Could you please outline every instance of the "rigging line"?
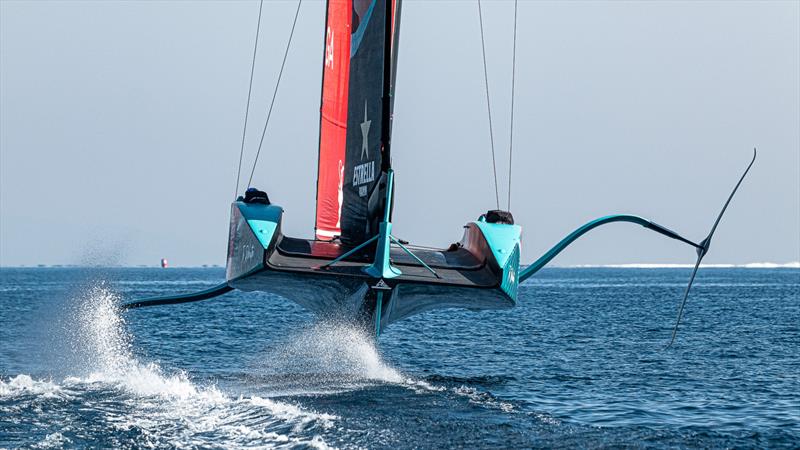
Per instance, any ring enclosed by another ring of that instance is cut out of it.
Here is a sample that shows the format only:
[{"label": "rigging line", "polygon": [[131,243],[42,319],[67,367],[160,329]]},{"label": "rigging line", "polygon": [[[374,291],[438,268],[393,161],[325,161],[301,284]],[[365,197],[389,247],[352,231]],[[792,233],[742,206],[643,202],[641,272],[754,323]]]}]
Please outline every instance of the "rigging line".
[{"label": "rigging line", "polygon": [[513,145],[514,129],[514,110],[515,88],[515,74],[516,52],[517,28],[517,14],[518,0],[515,0],[514,5],[514,16],[513,39],[512,62],[511,104],[510,121],[509,155],[508,182],[508,193],[507,210],[511,211],[512,174]]},{"label": "rigging line", "polygon": [[256,59],[257,49],[259,39],[261,18],[262,16],[263,0],[261,0],[259,6],[258,20],[254,46],[253,56],[252,60],[246,108],[241,144],[236,181],[236,186],[234,196],[235,199],[237,195],[239,187],[244,148],[249,111],[254,73],[254,68]]},{"label": "rigging line", "polygon": [[499,193],[497,176],[495,152],[493,133],[492,119],[490,103],[490,99],[488,75],[484,38],[484,31],[482,13],[481,0],[478,0],[478,7],[482,49],[484,75],[485,81],[487,108],[488,113],[489,129],[493,170],[496,199],[496,206],[498,210],[500,209],[499,202]]},{"label": "rigging line", "polygon": [[248,181],[248,187],[251,185],[253,177],[259,158],[266,132],[278,91],[290,47],[298,18],[302,0],[298,0],[297,6],[290,33],[276,83],[266,119],[262,132],[258,148],[250,175]]}]

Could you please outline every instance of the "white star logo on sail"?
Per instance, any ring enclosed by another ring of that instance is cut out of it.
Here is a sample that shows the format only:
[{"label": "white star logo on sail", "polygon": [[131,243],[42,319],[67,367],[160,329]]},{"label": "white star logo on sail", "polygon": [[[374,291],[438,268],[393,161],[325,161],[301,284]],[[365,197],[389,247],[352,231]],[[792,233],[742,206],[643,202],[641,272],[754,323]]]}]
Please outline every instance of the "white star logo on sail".
[{"label": "white star logo on sail", "polygon": [[365,99],[365,105],[364,122],[360,123],[362,134],[362,145],[361,160],[365,159],[365,154],[367,159],[369,157],[368,140],[369,131],[371,122],[367,117],[367,103]]}]

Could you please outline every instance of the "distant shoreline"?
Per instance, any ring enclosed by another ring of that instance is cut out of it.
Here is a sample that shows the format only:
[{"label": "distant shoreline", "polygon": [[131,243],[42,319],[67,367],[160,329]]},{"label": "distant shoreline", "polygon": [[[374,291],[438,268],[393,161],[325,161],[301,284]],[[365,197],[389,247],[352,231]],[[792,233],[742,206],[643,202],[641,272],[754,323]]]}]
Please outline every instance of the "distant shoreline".
[{"label": "distant shoreline", "polygon": [[[548,267],[563,269],[600,269],[604,268],[619,269],[679,269],[692,268],[694,264],[682,263],[631,263],[629,264],[596,264],[574,265],[554,265]],[[101,266],[58,264],[49,265],[42,264],[38,265],[28,265],[0,266],[0,269],[46,269],[61,268],[84,269],[162,269],[156,265]],[[730,268],[739,269],[800,269],[800,261],[784,263],[761,262],[741,264],[701,264],[700,268],[707,268],[726,269]],[[176,266],[170,267],[164,270],[179,269],[224,269],[224,265],[210,265],[184,266]]]},{"label": "distant shoreline", "polygon": [[[671,263],[641,263],[637,264],[621,264],[599,265],[585,265],[559,266],[563,268],[627,268],[650,269],[673,268],[693,268],[695,264]],[[766,262],[739,264],[701,264],[700,268],[736,268],[759,269],[772,269],[779,268],[800,269],[800,261],[785,263],[776,263]]]}]

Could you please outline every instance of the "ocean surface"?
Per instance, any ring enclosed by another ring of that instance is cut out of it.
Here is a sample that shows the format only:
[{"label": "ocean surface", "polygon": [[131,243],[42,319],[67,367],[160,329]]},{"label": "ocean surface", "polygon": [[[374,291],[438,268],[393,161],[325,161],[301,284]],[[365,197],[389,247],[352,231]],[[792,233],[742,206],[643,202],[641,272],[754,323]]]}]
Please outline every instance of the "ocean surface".
[{"label": "ocean surface", "polygon": [[594,268],[546,269],[522,286],[516,309],[491,312],[448,310],[424,314],[390,326],[377,342],[344,324],[321,322],[283,298],[261,293],[233,293],[206,302],[117,312],[118,303],[141,297],[203,289],[223,281],[223,269],[154,269],[0,268],[0,448],[460,448],[603,447],[800,448],[800,269],[701,268],[674,347],[665,351],[690,268]]}]

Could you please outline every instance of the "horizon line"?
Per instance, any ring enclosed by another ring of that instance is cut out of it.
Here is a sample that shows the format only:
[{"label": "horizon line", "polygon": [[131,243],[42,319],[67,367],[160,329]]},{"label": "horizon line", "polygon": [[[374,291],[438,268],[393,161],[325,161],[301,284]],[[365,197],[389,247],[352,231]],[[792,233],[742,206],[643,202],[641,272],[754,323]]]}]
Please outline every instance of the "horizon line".
[{"label": "horizon line", "polygon": [[[687,263],[624,263],[620,264],[586,264],[564,265],[553,265],[548,268],[576,269],[587,268],[645,269],[680,268],[693,268],[695,264]],[[153,268],[162,269],[157,264],[151,265],[142,264],[130,265],[107,265],[69,264],[34,264],[26,265],[0,265],[0,269],[26,268],[30,269],[41,268]],[[732,268],[765,269],[783,268],[800,269],[800,261],[792,261],[787,263],[755,262],[739,264],[727,263],[714,263],[700,264],[700,268]],[[166,269],[180,268],[181,269],[202,268],[215,269],[226,267],[218,264],[201,264],[199,265],[178,265],[167,267]]]}]

